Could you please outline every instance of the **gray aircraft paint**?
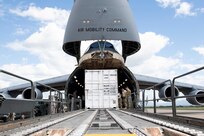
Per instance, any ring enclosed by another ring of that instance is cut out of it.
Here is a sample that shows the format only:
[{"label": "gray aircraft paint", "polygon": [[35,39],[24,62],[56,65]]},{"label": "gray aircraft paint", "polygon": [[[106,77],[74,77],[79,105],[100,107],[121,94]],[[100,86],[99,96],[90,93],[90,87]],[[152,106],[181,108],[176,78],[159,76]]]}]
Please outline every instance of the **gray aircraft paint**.
[{"label": "gray aircraft paint", "polygon": [[88,40],[121,40],[123,47],[123,57],[125,58],[130,55],[136,53],[140,48],[140,42],[134,18],[127,0],[76,0],[72,9],[67,25],[67,27],[65,32],[63,48],[65,52],[75,57],[79,58],[79,52],[81,41]]},{"label": "gray aircraft paint", "polygon": [[128,1],[124,0],[77,0],[74,5],[70,15],[66,30],[64,39],[64,43],[77,41],[88,40],[121,40],[134,41],[139,42],[139,38],[134,20],[132,13],[131,13]]}]

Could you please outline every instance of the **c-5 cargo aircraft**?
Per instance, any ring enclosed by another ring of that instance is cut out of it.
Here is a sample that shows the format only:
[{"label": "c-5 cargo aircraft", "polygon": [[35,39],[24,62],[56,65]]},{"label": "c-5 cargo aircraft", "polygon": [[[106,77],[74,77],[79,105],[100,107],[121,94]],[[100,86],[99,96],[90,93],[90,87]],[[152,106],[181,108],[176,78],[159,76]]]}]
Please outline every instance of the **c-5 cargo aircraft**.
[{"label": "c-5 cargo aircraft", "polygon": [[[64,38],[63,49],[66,53],[75,57],[76,57],[78,64],[77,68],[69,75],[67,75],[39,81],[39,83],[45,84],[60,90],[65,90],[67,100],[76,91],[77,96],[84,97],[85,93],[84,87],[85,81],[84,73],[86,69],[117,69],[118,75],[118,92],[121,92],[121,88],[129,88],[131,91],[132,100],[135,102],[134,107],[138,107],[139,94],[139,90],[146,88],[166,80],[139,75],[135,75],[125,66],[125,62],[128,56],[140,51],[141,46],[138,33],[131,10],[129,6],[128,0],[75,0],[67,25]],[[28,84],[21,85],[5,88],[0,90],[0,97],[5,100],[15,98],[21,93],[24,99],[31,99],[31,89]],[[204,87],[196,86],[189,84],[177,83],[175,93],[177,97],[181,91],[185,95],[194,95],[204,93]],[[159,98],[166,98],[171,96],[171,85],[163,83],[156,88],[159,92]],[[192,97],[187,99],[188,102],[195,105],[204,105],[204,97]],[[39,85],[35,86],[35,99],[42,99],[42,92],[43,92],[48,90]],[[90,41],[88,40],[94,41],[83,55],[80,54],[81,44],[82,41]],[[122,50],[122,54],[117,52],[112,41],[121,41]],[[2,100],[0,107],[1,112],[1,105],[4,105]],[[165,101],[169,101],[168,99],[164,99]]]}]

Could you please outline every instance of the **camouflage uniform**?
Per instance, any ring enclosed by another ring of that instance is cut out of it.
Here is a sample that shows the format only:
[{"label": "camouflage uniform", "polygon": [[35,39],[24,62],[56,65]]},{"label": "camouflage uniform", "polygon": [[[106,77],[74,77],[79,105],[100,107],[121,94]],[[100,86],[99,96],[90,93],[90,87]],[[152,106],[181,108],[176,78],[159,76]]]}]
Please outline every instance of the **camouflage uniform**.
[{"label": "camouflage uniform", "polygon": [[128,87],[124,88],[127,90],[127,108],[133,108],[133,105],[131,95],[131,91]]},{"label": "camouflage uniform", "polygon": [[122,98],[123,108],[127,109],[127,91],[124,89],[122,89]]},{"label": "camouflage uniform", "polygon": [[121,95],[122,94],[118,93],[118,100],[119,108],[122,108],[122,100]]}]

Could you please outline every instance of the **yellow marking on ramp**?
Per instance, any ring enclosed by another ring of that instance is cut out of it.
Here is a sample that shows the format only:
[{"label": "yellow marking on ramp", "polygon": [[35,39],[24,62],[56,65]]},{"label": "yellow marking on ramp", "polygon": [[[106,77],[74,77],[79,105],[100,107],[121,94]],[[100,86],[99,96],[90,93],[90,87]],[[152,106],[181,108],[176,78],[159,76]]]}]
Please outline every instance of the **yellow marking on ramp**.
[{"label": "yellow marking on ramp", "polygon": [[135,134],[86,134],[83,136],[138,136]]}]

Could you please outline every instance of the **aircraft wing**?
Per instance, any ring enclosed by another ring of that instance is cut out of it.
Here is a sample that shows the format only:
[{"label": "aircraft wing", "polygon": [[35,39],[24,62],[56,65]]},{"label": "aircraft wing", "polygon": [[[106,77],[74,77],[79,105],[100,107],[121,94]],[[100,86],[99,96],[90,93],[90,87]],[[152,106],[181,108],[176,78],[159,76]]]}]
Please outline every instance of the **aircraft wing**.
[{"label": "aircraft wing", "polygon": [[[170,80],[168,81],[164,79],[152,77],[140,75],[135,75],[135,76],[138,81],[138,83],[140,87],[140,89],[146,89],[152,87],[151,89],[154,89],[159,91],[159,97],[162,98],[167,98],[162,100],[164,101],[172,101],[167,97],[171,97],[171,85]],[[203,98],[204,90],[204,86],[197,85],[193,84],[179,82],[175,82],[175,96],[179,96],[179,92],[181,92],[185,95],[192,96],[194,97],[187,97],[186,99],[190,104],[197,105],[204,105],[204,96]],[[196,95],[203,95],[201,96],[194,96]],[[153,87],[154,85],[155,87]]]},{"label": "aircraft wing", "polygon": [[[164,79],[148,76],[136,74],[134,74],[135,78],[136,78],[139,85],[140,89],[145,89],[147,88],[163,82],[168,80]],[[39,83],[44,84],[57,89],[62,90],[65,88],[65,84],[70,75],[62,75],[64,76],[60,76],[43,80],[37,81]],[[15,91],[16,93],[20,94],[25,89],[31,86],[30,85],[28,82],[27,84],[23,84],[15,86],[5,88],[1,89],[0,88],[0,93],[8,92],[11,93]],[[195,85],[191,84],[176,82],[176,87],[180,89],[181,92],[189,91],[193,89],[203,89],[204,91],[204,87],[202,86]],[[154,88],[158,89],[164,86],[169,84],[169,82],[168,82],[161,84]],[[43,91],[42,89],[41,91]],[[19,90],[19,93],[18,92]]]},{"label": "aircraft wing", "polygon": [[[159,94],[160,98],[170,97],[169,94],[171,95],[171,90],[170,88],[171,86],[169,82],[165,83],[164,84],[165,79],[158,78],[147,76],[136,74],[134,75],[139,85],[140,89],[145,89],[149,87],[153,86],[160,83],[163,83],[159,85],[154,88],[159,91]],[[179,92],[181,92],[185,95],[195,95],[200,93],[204,93],[204,87],[202,86],[195,85],[191,84],[177,82],[175,83],[176,89],[176,95],[179,95],[178,91]],[[60,76],[43,80],[37,81],[39,83],[47,85],[59,90],[64,90],[66,82],[70,75],[62,75],[64,76]],[[11,96],[11,98],[16,97],[20,94],[21,94],[27,89],[25,88],[29,88],[31,86],[28,84],[24,84],[16,86],[0,89],[0,96],[7,97],[7,96]],[[49,91],[48,89],[39,85],[37,85],[38,90],[41,92]],[[200,105],[195,98],[194,102],[191,102],[191,103]]]},{"label": "aircraft wing", "polygon": [[[60,76],[56,77],[43,80],[37,81],[36,84],[36,88],[42,92],[49,91],[49,89],[44,86],[42,86],[44,85],[46,85],[59,90],[64,90],[65,86],[65,84],[69,76],[70,75],[62,75],[64,76]],[[30,89],[31,84],[27,83],[26,84],[22,84],[18,85],[5,88],[1,89],[0,90],[0,96],[7,97],[15,98],[16,97],[20,94],[22,94],[26,89]],[[40,84],[38,84],[39,82]],[[40,85],[42,84],[44,84],[42,85]]]},{"label": "aircraft wing", "polygon": [[[147,76],[135,74],[135,76],[138,81],[140,88],[141,89],[145,89],[149,87],[151,87],[155,85],[155,89],[159,90],[161,88],[166,85],[169,85],[170,83],[170,82],[166,80],[168,79],[164,79],[153,77]],[[179,82],[175,82],[175,86],[179,89],[179,91],[185,94],[189,93],[190,92],[194,89],[199,90],[204,90],[204,86],[203,86],[192,84]],[[168,82],[165,82],[166,81]],[[159,85],[156,85],[157,84]]]}]

